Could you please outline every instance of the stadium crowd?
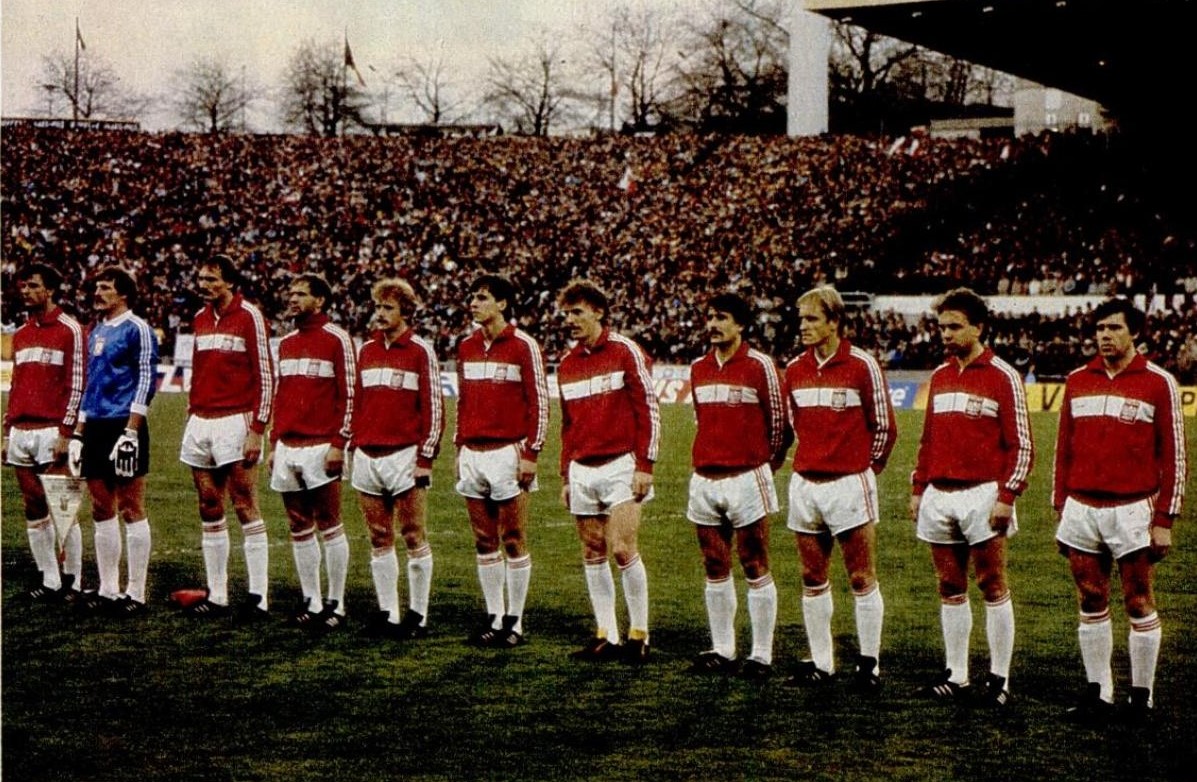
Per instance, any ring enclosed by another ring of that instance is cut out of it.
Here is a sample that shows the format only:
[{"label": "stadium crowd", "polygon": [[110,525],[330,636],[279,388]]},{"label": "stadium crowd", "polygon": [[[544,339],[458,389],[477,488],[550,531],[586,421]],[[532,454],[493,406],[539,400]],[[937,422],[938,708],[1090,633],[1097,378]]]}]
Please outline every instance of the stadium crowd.
[{"label": "stadium crowd", "polygon": [[[369,284],[394,273],[414,282],[426,303],[421,323],[443,356],[469,322],[466,285],[479,270],[503,271],[522,285],[519,323],[542,339],[550,362],[562,356],[567,340],[552,297],[572,277],[604,280],[620,303],[613,325],[639,340],[658,362],[688,362],[706,349],[697,304],[712,290],[732,286],[752,296],[764,311],[757,339],[783,361],[796,353],[795,297],[815,284],[830,283],[847,292],[930,294],[965,284],[984,294],[1159,294],[1184,303],[1153,315],[1146,343],[1153,357],[1189,384],[1197,378],[1197,234],[1115,138],[1056,135],[1014,140],[873,139],[858,137],[784,138],[677,135],[651,139],[407,138],[157,134],[79,131],[6,127],[2,174],[4,294],[13,295],[12,271],[27,262],[46,260],[75,282],[105,263],[118,262],[137,272],[151,293],[142,310],[164,336],[164,356],[199,304],[192,275],[197,260],[222,251],[240,259],[250,297],[259,301],[280,335],[286,277],[303,270],[323,273],[341,289],[332,316],[360,335],[369,316]],[[1038,376],[1059,376],[1093,348],[1076,337],[1075,313],[1062,317],[1034,315],[1000,319],[990,337],[999,352]],[[939,362],[933,321],[865,311],[854,318],[849,333],[893,369],[926,369]],[[64,297],[83,305],[77,287]]]}]

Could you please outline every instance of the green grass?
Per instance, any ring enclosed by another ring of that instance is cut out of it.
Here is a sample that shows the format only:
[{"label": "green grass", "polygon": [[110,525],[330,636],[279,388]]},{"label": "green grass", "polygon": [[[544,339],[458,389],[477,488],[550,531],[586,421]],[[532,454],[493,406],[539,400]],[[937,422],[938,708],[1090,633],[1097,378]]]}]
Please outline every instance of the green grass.
[{"label": "green grass", "polygon": [[[943,667],[938,610],[929,555],[906,520],[907,484],[922,414],[900,413],[900,443],[882,481],[879,572],[887,607],[882,661],[887,687],[877,702],[861,701],[839,686],[815,693],[734,681],[685,676],[687,658],[709,646],[699,551],[684,513],[692,414],[688,407],[666,406],[664,456],[657,472],[657,499],[646,507],[641,544],[649,574],[655,659],[644,670],[576,665],[566,655],[591,633],[590,614],[574,527],[557,501],[555,436],[542,462],[541,491],[534,497],[530,540],[534,566],[526,625],[530,644],[509,652],[475,651],[461,642],[482,609],[464,503],[451,491],[452,445],[438,460],[428,523],[436,558],[429,639],[406,645],[366,640],[352,623],[346,633],[316,642],[275,624],[255,628],[187,621],[164,606],[169,590],[203,584],[198,523],[189,475],[175,459],[185,409],[182,396],[161,396],[151,412],[155,448],[148,503],[155,536],[150,578],[153,614],[142,622],[112,626],[20,600],[33,573],[12,473],[5,470],[3,488],[3,774],[10,780],[130,780],[649,779],[1050,779],[1055,780],[1192,779],[1197,763],[1194,741],[1197,642],[1187,630],[1197,615],[1197,563],[1189,513],[1177,526],[1177,546],[1159,571],[1157,591],[1165,632],[1157,685],[1157,713],[1152,730],[1093,732],[1064,725],[1059,714],[1084,683],[1075,641],[1075,603],[1065,561],[1055,553],[1047,497],[1055,416],[1037,413],[1033,420],[1040,457],[1028,495],[1019,503],[1021,533],[1011,541],[1011,576],[1019,628],[1012,677],[1017,707],[1000,715],[915,701],[908,693]],[[781,673],[806,653],[793,537],[779,517],[773,525],[773,564],[781,599],[775,656]],[[277,614],[299,597],[280,503],[263,483],[262,500],[271,532],[272,601]],[[348,601],[352,620],[375,610],[365,531],[351,490],[343,509],[353,548]],[[847,660],[855,642],[852,605],[842,565],[833,570],[838,658]],[[985,670],[984,618],[974,589],[973,671]],[[1121,694],[1126,692],[1125,617],[1115,610],[1115,656]],[[239,537],[235,531],[231,570],[235,598],[245,588]],[[748,644],[746,605],[740,580],[740,647]],[[91,552],[90,524],[84,524],[85,552]],[[90,553],[85,553],[87,578],[95,578]],[[783,498],[788,469],[777,479]]]}]

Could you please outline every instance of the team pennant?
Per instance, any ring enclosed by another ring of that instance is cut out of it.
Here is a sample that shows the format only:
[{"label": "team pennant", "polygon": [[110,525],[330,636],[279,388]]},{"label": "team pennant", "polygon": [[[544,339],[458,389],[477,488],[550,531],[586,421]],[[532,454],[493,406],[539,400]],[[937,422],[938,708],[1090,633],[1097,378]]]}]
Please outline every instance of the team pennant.
[{"label": "team pennant", "polygon": [[66,475],[44,474],[39,476],[44,488],[49,509],[57,534],[58,546],[60,553],[64,548],[67,535],[77,522],[77,516],[83,499],[85,484],[85,479]]}]

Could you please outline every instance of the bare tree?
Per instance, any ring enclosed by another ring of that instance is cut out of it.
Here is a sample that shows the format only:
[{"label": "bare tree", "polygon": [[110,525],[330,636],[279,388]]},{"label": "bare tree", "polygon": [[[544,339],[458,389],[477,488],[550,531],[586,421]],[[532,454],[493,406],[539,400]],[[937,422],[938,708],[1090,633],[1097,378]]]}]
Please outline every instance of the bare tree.
[{"label": "bare tree", "polygon": [[689,25],[684,55],[676,69],[679,92],[676,104],[682,117],[702,128],[755,132],[779,132],[784,129],[787,82],[788,31],[782,22],[789,5],[782,0],[738,0],[730,5],[714,5],[705,17]]},{"label": "bare tree", "polygon": [[553,125],[564,118],[567,108],[567,100],[574,94],[566,84],[566,62],[561,56],[559,43],[544,33],[529,42],[527,50],[521,55],[507,58],[491,58],[484,101],[502,116],[512,122],[519,133],[538,136],[548,135]]},{"label": "bare tree", "polygon": [[599,29],[584,29],[582,33],[586,44],[588,64],[603,77],[604,85],[591,99],[607,113],[607,122],[611,130],[615,128],[617,113],[627,128],[641,130],[654,126],[665,117],[671,57],[678,44],[677,33],[670,16],[655,7],[643,6],[634,9],[625,4],[613,8]]},{"label": "bare tree", "polygon": [[141,115],[151,103],[150,98],[123,86],[120,77],[112,66],[98,54],[83,52],[78,56],[78,72],[76,80],[76,56],[59,51],[42,57],[42,76],[36,84],[49,93],[60,93],[72,110],[72,115],[82,119],[132,119]]},{"label": "bare tree", "polygon": [[343,132],[351,124],[366,126],[363,114],[367,101],[365,92],[355,72],[351,78],[346,50],[336,41],[320,45],[310,39],[299,46],[290,59],[285,76],[281,99],[282,117],[285,124],[302,130],[310,134],[333,136]]},{"label": "bare tree", "polygon": [[404,58],[395,74],[401,91],[424,116],[425,120],[433,125],[458,121],[464,113],[461,109],[465,102],[451,77],[449,64],[443,43],[435,53],[418,58],[409,56]]},{"label": "bare tree", "polygon": [[892,74],[904,63],[918,58],[919,51],[917,47],[844,22],[835,22],[830,67],[832,92],[842,97],[847,95],[870,96],[887,85]]},{"label": "bare tree", "polygon": [[223,60],[210,57],[201,57],[192,61],[187,67],[176,72],[172,103],[184,126],[215,134],[244,127],[245,112],[256,97],[257,89],[249,84],[243,67],[239,72],[235,71]]}]

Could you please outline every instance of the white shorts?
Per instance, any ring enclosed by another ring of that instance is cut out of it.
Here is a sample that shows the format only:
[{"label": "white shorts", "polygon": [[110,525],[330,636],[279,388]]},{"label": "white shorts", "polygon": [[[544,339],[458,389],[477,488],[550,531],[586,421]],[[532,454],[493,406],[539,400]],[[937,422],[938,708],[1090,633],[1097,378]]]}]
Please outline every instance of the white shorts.
[{"label": "white shorts", "polygon": [[181,443],[180,461],[194,468],[213,469],[243,460],[245,441],[249,432],[248,414],[240,413],[216,418],[204,418],[193,415],[188,419]]},{"label": "white shorts", "polygon": [[1153,504],[1149,498],[1126,504],[1107,507],[1093,507],[1070,497],[1065,501],[1055,538],[1061,543],[1079,551],[1095,554],[1110,553],[1116,560],[1150,545],[1150,525],[1154,511]]},{"label": "white shorts", "polygon": [[[920,503],[917,524],[917,538],[930,543],[979,545],[999,534],[988,523],[998,496],[998,486],[996,482],[988,482],[974,487],[952,491],[939,490],[932,486],[927,487]],[[1017,515],[1015,511],[1006,533],[1006,537],[1012,537],[1017,531]]]},{"label": "white shorts", "polygon": [[[519,442],[491,450],[483,450],[462,446],[458,453],[458,467],[459,477],[455,487],[459,495],[474,499],[488,499],[500,502],[515,498],[522,490],[518,483],[519,465],[522,452]],[[537,491],[538,485],[534,477],[528,491]]]},{"label": "white shorts", "polygon": [[827,481],[812,481],[796,473],[791,476],[788,493],[789,508],[787,522],[788,528],[801,534],[818,534],[829,533],[835,536],[868,523],[879,521],[876,478],[871,468],[859,473],[846,475]]},{"label": "white shorts", "polygon": [[746,527],[777,511],[779,507],[776,490],[769,464],[763,464],[754,469],[721,478],[708,478],[695,473],[690,478],[687,517],[696,524],[707,526],[720,526],[725,519],[735,528]]},{"label": "white shorts", "polygon": [[417,451],[417,446],[413,445],[378,457],[367,455],[359,448],[354,450],[352,461],[352,478],[351,483],[354,489],[367,494],[396,497],[414,488]]},{"label": "white shorts", "polygon": [[330,476],[325,470],[325,460],[331,444],[326,443],[309,446],[290,446],[278,441],[274,446],[273,459],[273,468],[270,481],[271,490],[284,493],[315,489],[339,479],[339,476]]},{"label": "white shorts", "polygon": [[[569,488],[570,512],[576,516],[608,516],[611,509],[619,504],[633,500],[632,481],[636,466],[634,456],[629,453],[595,467],[586,466],[574,461],[569,464],[567,477]],[[654,493],[651,487],[643,502],[653,499]]]},{"label": "white shorts", "polygon": [[21,429],[14,427],[10,428],[7,458],[7,464],[17,467],[34,467],[54,462],[53,449],[59,435],[59,428],[55,426],[33,429]]}]

